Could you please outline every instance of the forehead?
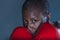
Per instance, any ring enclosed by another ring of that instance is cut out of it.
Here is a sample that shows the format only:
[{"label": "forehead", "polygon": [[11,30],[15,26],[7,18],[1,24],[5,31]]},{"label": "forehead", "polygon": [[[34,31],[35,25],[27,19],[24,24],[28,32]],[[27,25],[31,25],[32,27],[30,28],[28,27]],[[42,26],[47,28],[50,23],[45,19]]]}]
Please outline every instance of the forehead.
[{"label": "forehead", "polygon": [[24,13],[24,18],[30,18],[35,16],[36,17],[40,17],[41,15],[41,10],[37,8],[28,8],[28,10],[25,10]]}]

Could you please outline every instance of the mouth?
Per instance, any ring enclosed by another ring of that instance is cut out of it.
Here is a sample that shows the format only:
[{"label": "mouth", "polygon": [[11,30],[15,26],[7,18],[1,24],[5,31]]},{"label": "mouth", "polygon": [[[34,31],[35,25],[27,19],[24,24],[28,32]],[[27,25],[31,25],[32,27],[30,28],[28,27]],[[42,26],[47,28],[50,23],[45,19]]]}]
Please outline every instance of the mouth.
[{"label": "mouth", "polygon": [[36,30],[36,28],[32,26],[33,27],[29,26],[29,28],[33,29],[31,30]]}]

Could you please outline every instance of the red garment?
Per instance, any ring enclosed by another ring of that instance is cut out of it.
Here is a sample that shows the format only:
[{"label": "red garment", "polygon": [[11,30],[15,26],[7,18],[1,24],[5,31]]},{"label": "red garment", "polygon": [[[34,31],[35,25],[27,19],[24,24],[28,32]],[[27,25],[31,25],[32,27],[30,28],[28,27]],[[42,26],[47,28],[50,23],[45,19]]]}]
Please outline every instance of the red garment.
[{"label": "red garment", "polygon": [[12,40],[41,40],[39,39],[44,40],[57,40],[58,39],[58,35],[57,31],[55,27],[49,23],[45,22],[47,23],[42,24],[41,26],[37,31],[37,32],[34,37],[32,35],[27,28],[21,27],[17,27],[13,32],[10,38]]}]

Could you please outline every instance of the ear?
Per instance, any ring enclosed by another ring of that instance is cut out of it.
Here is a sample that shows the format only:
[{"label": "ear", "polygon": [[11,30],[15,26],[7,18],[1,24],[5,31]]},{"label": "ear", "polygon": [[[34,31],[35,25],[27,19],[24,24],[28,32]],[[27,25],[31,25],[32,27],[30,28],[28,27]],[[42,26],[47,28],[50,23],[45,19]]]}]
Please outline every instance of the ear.
[{"label": "ear", "polygon": [[47,18],[50,18],[51,17],[51,13],[49,12],[47,16]]},{"label": "ear", "polygon": [[47,22],[49,22],[51,15],[51,13],[48,13],[47,18]]}]

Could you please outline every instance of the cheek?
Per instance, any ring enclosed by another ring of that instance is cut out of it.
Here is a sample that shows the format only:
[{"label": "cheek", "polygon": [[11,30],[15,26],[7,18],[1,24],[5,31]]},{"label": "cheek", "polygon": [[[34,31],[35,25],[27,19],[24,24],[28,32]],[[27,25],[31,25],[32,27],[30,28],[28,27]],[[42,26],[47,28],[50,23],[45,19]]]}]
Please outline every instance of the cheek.
[{"label": "cheek", "polygon": [[36,27],[38,27],[40,24],[40,22],[38,22],[33,25]]}]

